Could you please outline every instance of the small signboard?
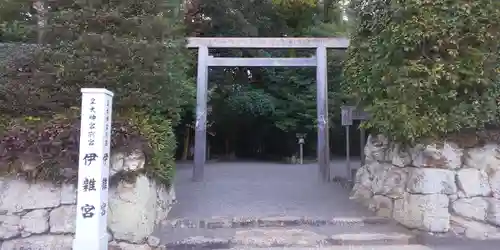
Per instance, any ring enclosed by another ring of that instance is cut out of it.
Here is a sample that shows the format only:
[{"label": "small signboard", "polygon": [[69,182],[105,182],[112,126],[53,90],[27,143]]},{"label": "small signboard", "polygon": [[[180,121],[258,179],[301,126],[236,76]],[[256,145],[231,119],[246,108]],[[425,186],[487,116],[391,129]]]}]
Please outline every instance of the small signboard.
[{"label": "small signboard", "polygon": [[[341,122],[343,127],[344,125],[346,132],[346,136],[345,134],[346,140],[346,163],[347,177],[351,182],[353,178],[353,169],[351,169],[350,162],[350,126],[352,126],[354,120],[359,120],[361,121],[369,119],[369,114],[363,110],[355,107],[357,106],[341,106]],[[364,156],[365,132],[363,128],[360,128],[361,154],[362,162],[364,162]]]},{"label": "small signboard", "polygon": [[352,112],[352,120],[368,120],[369,118],[369,114],[366,112],[362,110],[358,109],[354,109]]},{"label": "small signboard", "polygon": [[299,144],[303,144],[305,143],[305,139],[304,139],[306,135],[307,134],[300,133],[296,133],[296,137],[298,138],[298,142]]},{"label": "small signboard", "polygon": [[353,123],[352,113],[353,113],[354,106],[342,106],[341,109],[341,118],[342,126],[351,126]]},{"label": "small signboard", "polygon": [[356,120],[368,120],[370,115],[366,112],[360,109],[358,109],[354,106],[342,106],[341,109],[341,118],[342,126],[349,126],[353,125],[353,121]]}]

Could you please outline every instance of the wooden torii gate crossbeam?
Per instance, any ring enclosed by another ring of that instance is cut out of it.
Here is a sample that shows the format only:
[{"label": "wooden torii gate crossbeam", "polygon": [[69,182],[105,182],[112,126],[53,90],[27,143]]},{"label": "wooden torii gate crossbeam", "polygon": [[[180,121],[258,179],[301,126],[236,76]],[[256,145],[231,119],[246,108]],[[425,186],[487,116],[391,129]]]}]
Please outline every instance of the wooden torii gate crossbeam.
[{"label": "wooden torii gate crossbeam", "polygon": [[[208,67],[217,66],[280,67],[316,67],[317,102],[318,139],[317,152],[320,178],[325,181],[330,181],[330,158],[328,124],[328,99],[327,76],[327,49],[346,49],[349,44],[349,40],[345,38],[280,38],[276,37],[272,38],[230,37],[192,37],[188,39],[187,48],[198,48],[197,84],[196,107],[195,140],[194,165],[193,168],[193,181],[199,181],[203,180],[206,157],[206,132],[207,110],[208,75]],[[306,58],[237,58],[215,57],[209,55],[208,48],[305,48],[316,49],[316,53],[314,57]]]}]

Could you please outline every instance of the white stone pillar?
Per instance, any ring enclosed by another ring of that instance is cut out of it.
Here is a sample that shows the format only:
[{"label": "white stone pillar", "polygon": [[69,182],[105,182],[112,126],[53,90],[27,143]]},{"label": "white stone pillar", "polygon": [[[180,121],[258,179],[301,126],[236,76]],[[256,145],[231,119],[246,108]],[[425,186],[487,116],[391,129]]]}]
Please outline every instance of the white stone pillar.
[{"label": "white stone pillar", "polygon": [[75,238],[73,244],[73,250],[108,250],[107,220],[109,173],[112,103],[113,93],[105,89],[99,88],[82,88],[81,123],[79,155],[78,184],[76,222]]}]

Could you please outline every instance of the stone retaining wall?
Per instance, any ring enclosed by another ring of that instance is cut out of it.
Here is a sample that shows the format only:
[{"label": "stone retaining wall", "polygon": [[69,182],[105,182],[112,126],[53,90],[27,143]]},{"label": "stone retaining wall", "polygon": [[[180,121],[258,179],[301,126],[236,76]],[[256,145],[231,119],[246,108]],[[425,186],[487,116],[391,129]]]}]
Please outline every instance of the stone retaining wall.
[{"label": "stone retaining wall", "polygon": [[[45,250],[49,249],[60,250],[72,249],[73,235],[75,231],[76,195],[76,189],[74,185],[66,184],[57,186],[50,183],[37,183],[29,184],[23,179],[0,177],[0,250]],[[166,219],[172,205],[175,201],[175,193],[143,175],[138,175],[135,183],[121,182],[115,187],[110,187],[109,194],[108,219],[108,230],[111,249],[155,249],[160,241],[150,236],[155,226]],[[140,151],[127,155],[120,153],[113,155],[111,165],[111,173],[115,174],[122,171],[133,171],[144,167],[144,156]]]},{"label": "stone retaining wall", "polygon": [[496,144],[479,145],[469,148],[460,148],[452,142],[444,142],[439,145],[419,145],[410,148],[389,142],[384,136],[369,136],[365,150],[366,164],[358,170],[355,180],[355,184],[351,194],[351,198],[359,201],[382,216],[391,217],[406,227],[431,232],[447,232],[451,230],[473,238],[500,237],[500,146]]}]

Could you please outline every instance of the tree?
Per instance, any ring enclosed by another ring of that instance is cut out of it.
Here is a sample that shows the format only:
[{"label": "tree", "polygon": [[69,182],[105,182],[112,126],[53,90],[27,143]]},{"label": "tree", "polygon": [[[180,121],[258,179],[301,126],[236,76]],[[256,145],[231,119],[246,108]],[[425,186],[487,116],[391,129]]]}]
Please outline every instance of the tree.
[{"label": "tree", "polygon": [[[211,120],[215,121],[214,128],[217,132],[217,137],[223,137],[220,147],[226,148],[225,153],[238,141],[248,142],[260,136],[267,144],[271,141],[281,141],[283,145],[276,145],[281,150],[295,144],[295,133],[300,131],[315,135],[316,111],[316,96],[315,71],[307,68],[265,68],[230,67],[226,68],[210,68],[210,88],[214,89],[210,103],[213,108]],[[257,36],[269,37],[284,36],[298,37],[307,36],[342,36],[346,31],[346,24],[342,17],[341,4],[336,1],[330,1],[325,4],[319,4],[315,1],[304,0],[282,1],[257,0],[251,1],[189,1],[193,9],[188,10],[190,34],[212,37],[225,36],[252,37]],[[230,57],[308,57],[315,53],[311,50],[291,49],[287,50],[267,49],[211,49],[211,54],[215,56]],[[336,120],[338,109],[341,103],[339,92],[341,62],[343,58],[342,53],[333,52],[329,53],[329,86],[331,101],[329,101],[332,120]],[[284,150],[283,154],[290,154],[295,148]],[[247,138],[242,138],[245,134]]]},{"label": "tree", "polygon": [[469,1],[465,0],[450,1],[446,0],[397,0],[393,1],[379,0],[355,1],[354,9],[357,27],[352,39],[345,71],[345,92],[351,94],[352,100],[367,108],[373,117],[366,125],[401,141],[413,142],[423,138],[436,137],[467,128],[480,129],[487,123],[498,122],[499,79],[498,78],[500,26],[500,2],[492,0]]}]

